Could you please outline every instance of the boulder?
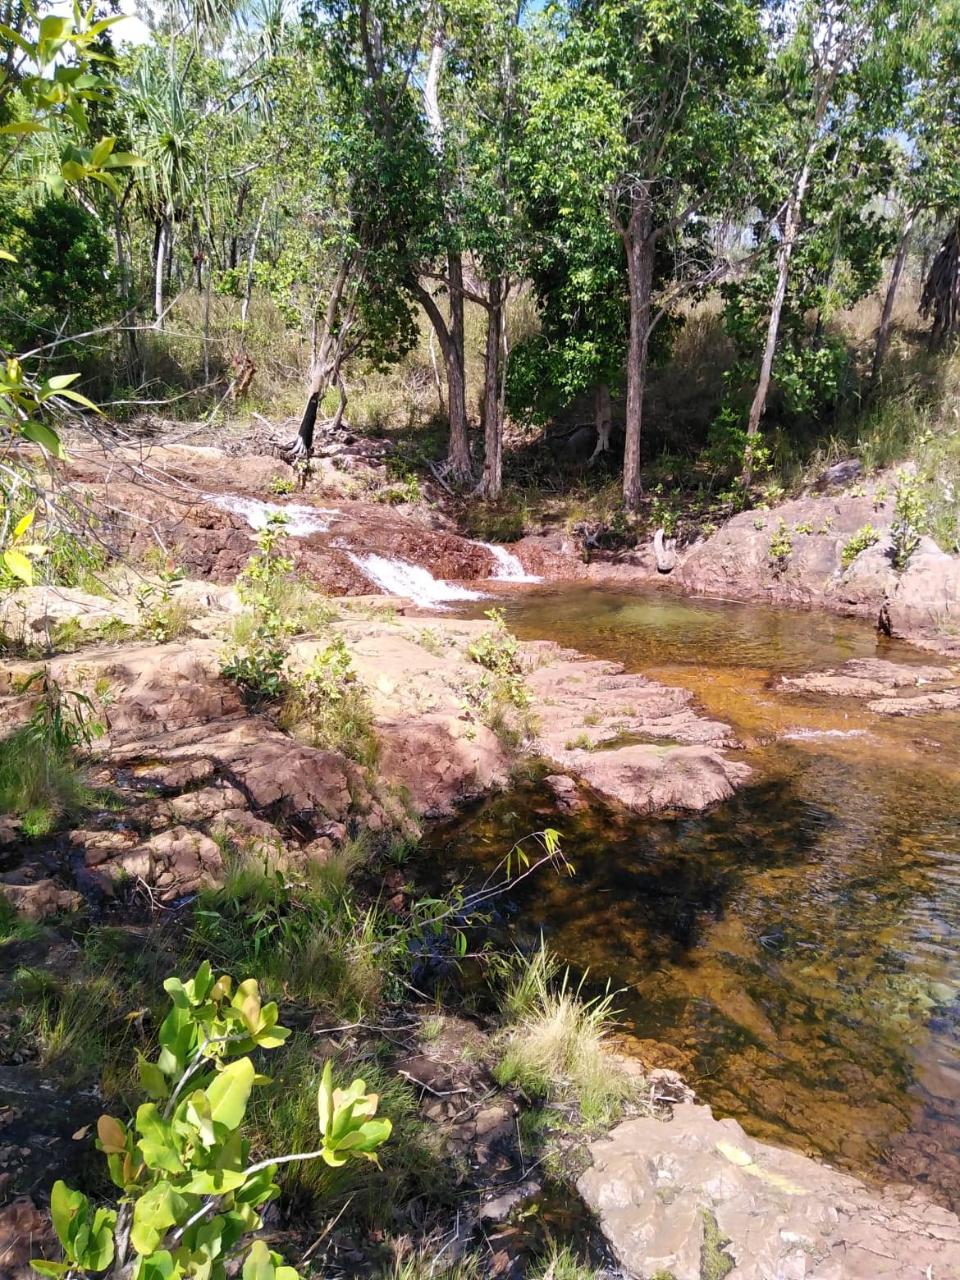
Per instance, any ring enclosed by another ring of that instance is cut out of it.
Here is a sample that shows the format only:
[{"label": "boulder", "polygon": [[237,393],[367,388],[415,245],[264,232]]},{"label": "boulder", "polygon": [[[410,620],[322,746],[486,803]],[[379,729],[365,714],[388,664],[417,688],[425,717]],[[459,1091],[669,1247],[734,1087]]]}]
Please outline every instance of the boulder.
[{"label": "boulder", "polygon": [[634,745],[611,751],[575,750],[563,753],[563,761],[598,793],[638,813],[650,813],[666,809],[702,810],[733,795],[736,789],[747,781],[752,771],[747,765],[729,760],[718,751],[708,747]]},{"label": "boulder", "polygon": [[715,1120],[709,1108],[685,1101],[674,1107],[670,1121],[649,1118],[626,1121],[591,1146],[592,1165],[577,1182],[581,1195],[598,1216],[602,1231],[628,1276],[671,1275],[676,1280],[701,1280],[705,1276],[727,1276],[729,1280],[923,1280],[960,1275],[960,1219],[928,1199],[922,1191],[900,1187],[876,1190],[798,1153],[765,1145],[749,1137],[734,1119]]}]

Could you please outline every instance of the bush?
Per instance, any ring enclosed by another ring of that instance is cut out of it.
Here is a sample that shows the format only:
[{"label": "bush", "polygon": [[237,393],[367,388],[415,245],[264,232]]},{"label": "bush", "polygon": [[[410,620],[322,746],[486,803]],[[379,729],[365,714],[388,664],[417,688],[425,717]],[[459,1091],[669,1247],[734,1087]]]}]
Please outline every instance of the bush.
[{"label": "bush", "polygon": [[280,717],[282,726],[306,737],[314,746],[336,751],[369,767],[376,763],[379,752],[379,742],[374,727],[372,710],[366,690],[358,680],[343,639],[339,636],[319,651],[303,674],[289,683],[287,698]]},{"label": "bush", "polygon": [[275,1179],[279,1165],[317,1158],[335,1169],[358,1157],[378,1163],[377,1150],[391,1134],[391,1121],[376,1117],[378,1098],[357,1078],[344,1090],[333,1088],[332,1064],[326,1063],[316,1093],[318,1125],[310,1137],[308,1154],[281,1152],[251,1161],[251,1142],[242,1130],[252,1090],[265,1082],[249,1054],[279,1047],[290,1033],[279,1025],[277,1005],[262,1003],[257,982],[249,979],[237,985],[226,975],[216,979],[205,962],[192,980],[166,979],[172,1006],[159,1031],[160,1053],[154,1062],[138,1054],[140,1082],[146,1097],[129,1123],[104,1114],[97,1123],[97,1146],[106,1156],[110,1178],[121,1193],[117,1208],[94,1207],[86,1196],[57,1180],[51,1193],[51,1217],[65,1256],[65,1262],[33,1261],[39,1273],[55,1277],[123,1269],[129,1262],[135,1280],[162,1280],[189,1271],[218,1276],[245,1252],[244,1275],[262,1280],[295,1280],[296,1274],[262,1239],[248,1240],[263,1225],[259,1211],[280,1193]]},{"label": "bush", "polygon": [[917,477],[905,472],[900,472],[896,488],[894,518],[891,527],[894,566],[901,572],[918,546],[927,523],[927,513],[921,485]]},{"label": "bush", "polygon": [[841,552],[841,564],[846,568],[865,550],[879,541],[880,534],[870,523],[856,531],[844,545]]}]

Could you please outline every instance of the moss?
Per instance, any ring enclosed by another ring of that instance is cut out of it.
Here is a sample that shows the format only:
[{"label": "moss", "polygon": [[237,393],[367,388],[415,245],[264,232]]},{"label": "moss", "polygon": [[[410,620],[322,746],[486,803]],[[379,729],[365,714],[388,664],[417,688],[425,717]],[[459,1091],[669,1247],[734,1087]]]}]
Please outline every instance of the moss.
[{"label": "moss", "polygon": [[735,1268],[735,1260],[725,1251],[730,1242],[720,1231],[716,1218],[710,1210],[702,1209],[701,1213],[703,1224],[703,1237],[701,1245],[700,1272],[700,1280],[723,1280]]}]

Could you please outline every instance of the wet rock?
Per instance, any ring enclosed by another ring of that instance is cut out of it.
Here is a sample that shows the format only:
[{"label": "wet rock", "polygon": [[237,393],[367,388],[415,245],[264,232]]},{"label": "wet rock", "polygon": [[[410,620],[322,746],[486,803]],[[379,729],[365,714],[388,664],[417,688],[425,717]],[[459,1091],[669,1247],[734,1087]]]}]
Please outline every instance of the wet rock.
[{"label": "wet rock", "polygon": [[898,689],[944,683],[955,679],[951,668],[943,666],[902,664],[880,659],[851,659],[839,667],[798,676],[781,678],[779,685],[783,690],[862,698],[877,697]]},{"label": "wet rock", "polygon": [[868,709],[880,714],[898,717],[923,715],[940,712],[960,710],[960,688],[922,694],[909,698],[888,697],[867,702]]},{"label": "wet rock", "polygon": [[627,1121],[590,1147],[593,1164],[578,1181],[578,1189],[599,1218],[604,1235],[627,1272],[638,1277],[665,1271],[679,1280],[701,1280],[707,1261],[727,1254],[730,1280],[914,1280],[960,1273],[960,1219],[916,1191],[898,1187],[877,1192],[800,1154],[767,1146],[748,1137],[733,1119],[715,1120],[709,1108],[686,1102],[676,1106],[668,1123],[653,1118]]},{"label": "wet rock", "polygon": [[576,811],[584,809],[587,803],[573,778],[563,775],[549,775],[542,779],[542,785],[550,792],[561,807],[570,811]]}]

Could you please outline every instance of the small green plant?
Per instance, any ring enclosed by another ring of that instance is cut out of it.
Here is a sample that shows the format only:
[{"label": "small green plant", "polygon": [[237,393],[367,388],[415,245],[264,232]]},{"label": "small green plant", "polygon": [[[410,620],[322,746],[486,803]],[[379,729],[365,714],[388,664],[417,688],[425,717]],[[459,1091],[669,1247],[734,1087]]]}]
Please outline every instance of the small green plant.
[{"label": "small green plant", "polygon": [[793,537],[784,520],[781,518],[769,544],[768,559],[775,568],[777,572],[781,572],[785,569],[793,550]]},{"label": "small green plant", "polygon": [[677,531],[678,517],[677,511],[664,497],[664,487],[662,483],[658,483],[653,490],[653,499],[651,504],[650,517],[653,527],[663,529],[665,537],[673,537]]},{"label": "small green plant", "polygon": [[799,522],[794,526],[794,533],[802,535],[811,535],[814,530],[811,522],[807,521]]},{"label": "small green plant", "polygon": [[284,581],[292,568],[292,561],[278,553],[278,543],[283,538],[288,521],[282,513],[273,512],[255,538],[259,551],[251,557],[238,579],[238,594],[251,611],[251,623],[242,643],[234,645],[224,656],[220,673],[235,682],[253,699],[272,701],[280,698],[286,687],[285,668],[287,653],[285,640],[290,630],[278,603]]},{"label": "small green plant", "polygon": [[[494,1074],[501,1085],[513,1084],[530,1096],[553,1100],[568,1092],[576,1099],[585,1123],[610,1123],[632,1091],[631,1082],[615,1060],[603,1050],[602,1042],[614,1023],[613,992],[589,999],[583,999],[583,980],[574,988],[567,969],[556,986],[559,963],[549,954],[542,939],[539,950],[529,958],[517,957],[518,974],[508,982],[503,1007],[512,1013],[512,1024],[506,1036],[502,1059]],[[526,975],[521,972],[524,965],[530,969]]]},{"label": "small green plant", "polygon": [[158,583],[144,583],[136,590],[135,597],[140,615],[138,630],[142,636],[158,644],[167,643],[177,638],[188,630],[191,612],[186,603],[174,596],[174,588],[185,576],[182,568],[172,566],[161,569]]},{"label": "small green plant", "polygon": [[502,609],[493,608],[485,612],[485,617],[493,624],[491,629],[481,634],[467,649],[467,655],[471,660],[498,675],[511,675],[519,672],[519,644],[516,638],[506,627],[505,615]]},{"label": "small green plant", "polygon": [[891,527],[894,566],[898,571],[902,571],[919,544],[921,537],[927,526],[927,511],[921,484],[917,477],[906,472],[900,472],[895,491],[894,518]]},{"label": "small green plant", "polygon": [[317,1136],[315,1149],[252,1160],[243,1125],[253,1087],[264,1082],[249,1054],[279,1047],[290,1033],[279,1025],[277,1004],[263,1004],[255,979],[235,985],[227,975],[215,979],[209,963],[203,962],[192,980],[167,979],[164,985],[173,1004],[159,1031],[160,1053],[154,1062],[138,1054],[139,1081],[147,1097],[129,1123],[104,1114],[97,1123],[97,1145],[106,1157],[111,1180],[121,1193],[117,1207],[95,1207],[84,1194],[56,1181],[51,1196],[51,1217],[65,1257],[63,1262],[36,1260],[32,1264],[40,1274],[54,1277],[130,1269],[132,1280],[172,1280],[185,1275],[223,1277],[242,1256],[245,1280],[295,1280],[297,1273],[261,1239],[249,1240],[262,1226],[260,1210],[280,1193],[275,1178],[279,1165],[317,1159],[334,1168],[358,1157],[377,1162],[377,1149],[390,1137],[391,1121],[376,1116],[379,1101],[358,1078],[345,1090],[334,1090],[331,1063],[325,1065],[317,1093]]},{"label": "small green plant", "polygon": [[375,732],[372,712],[367,691],[358,680],[348,651],[342,637],[337,636],[325,647],[318,651],[304,673],[290,682],[287,697],[279,719],[285,728],[301,732],[316,746],[338,751],[368,766],[375,763],[379,750],[379,741]]},{"label": "small green plant", "polygon": [[276,472],[271,478],[268,485],[269,492],[277,496],[289,495],[295,491],[296,485],[294,478]]},{"label": "small green plant", "polygon": [[531,703],[531,695],[522,673],[518,639],[506,628],[505,615],[501,609],[494,608],[484,614],[493,625],[491,629],[482,633],[467,649],[467,657],[485,669],[479,680],[467,685],[462,706],[500,736],[505,745],[512,749],[532,734],[534,727],[528,714]]},{"label": "small green plant", "polygon": [[844,545],[841,551],[841,561],[844,568],[849,567],[862,552],[879,541],[880,534],[869,522],[856,531]]}]

